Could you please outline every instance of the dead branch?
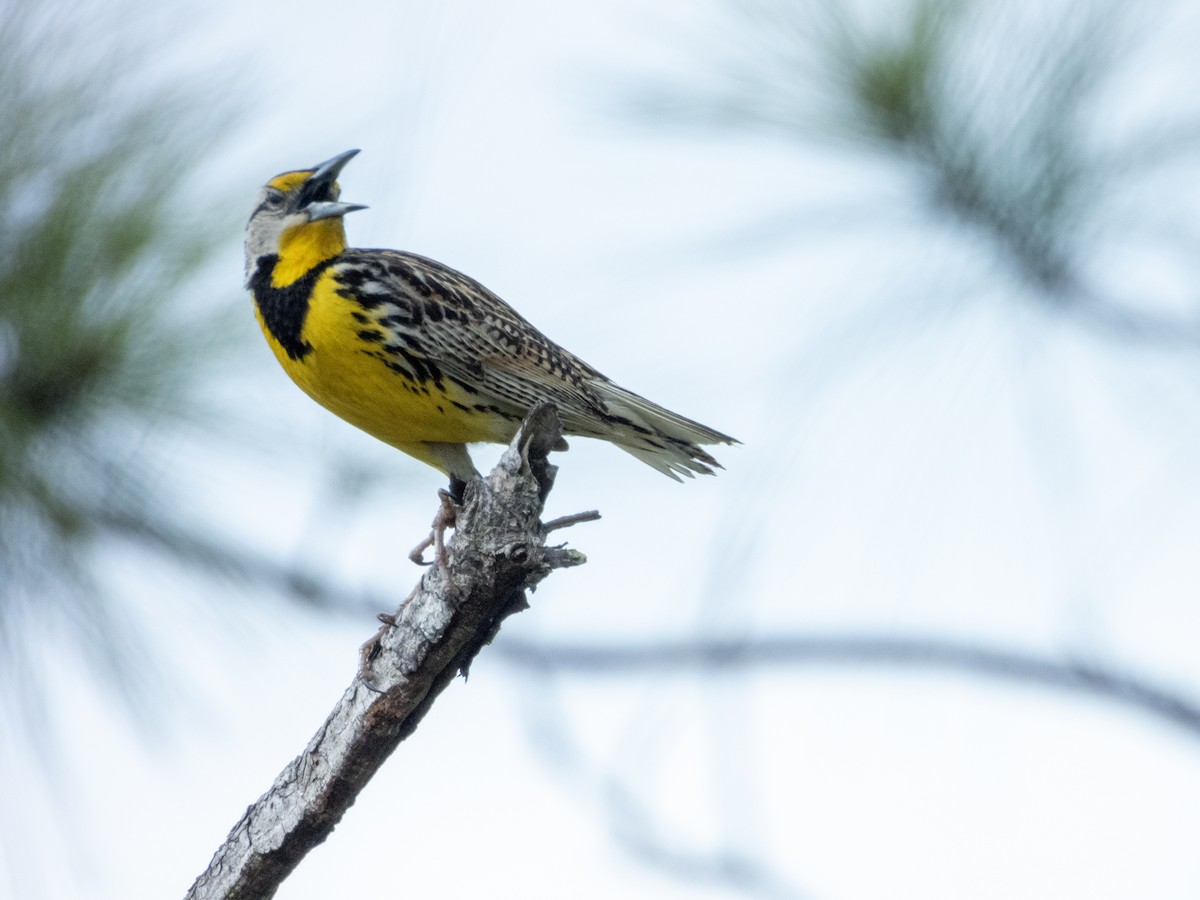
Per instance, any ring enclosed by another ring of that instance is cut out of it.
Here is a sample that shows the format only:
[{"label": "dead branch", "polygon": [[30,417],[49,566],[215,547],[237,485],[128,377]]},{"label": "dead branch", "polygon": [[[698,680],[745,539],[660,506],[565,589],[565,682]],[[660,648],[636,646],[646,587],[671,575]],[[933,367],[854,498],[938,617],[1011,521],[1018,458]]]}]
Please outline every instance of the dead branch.
[{"label": "dead branch", "polygon": [[396,746],[413,732],[441,692],[495,636],[504,618],[527,607],[525,593],[555,569],[579,565],[587,560],[577,551],[544,545],[548,531],[539,519],[556,470],[545,458],[563,439],[555,407],[546,403],[531,412],[496,468],[485,478],[477,476],[468,487],[445,565],[434,565],[394,615],[380,617],[385,624],[364,647],[359,673],[303,752],[282,771],[269,790],[246,811],[187,894],[187,900],[259,900],[273,896],[281,883],[311,849],[323,841]]}]

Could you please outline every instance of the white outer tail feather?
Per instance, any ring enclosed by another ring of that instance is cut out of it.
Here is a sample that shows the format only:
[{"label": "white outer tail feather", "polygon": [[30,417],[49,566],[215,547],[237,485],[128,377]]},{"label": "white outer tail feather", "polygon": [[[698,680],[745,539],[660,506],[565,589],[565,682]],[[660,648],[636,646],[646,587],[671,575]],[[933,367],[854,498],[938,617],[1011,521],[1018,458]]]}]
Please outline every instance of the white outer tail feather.
[{"label": "white outer tail feather", "polygon": [[593,381],[588,385],[603,401],[609,414],[624,419],[652,433],[648,435],[616,423],[605,437],[617,446],[659,471],[677,481],[683,480],[680,476],[694,477],[696,473],[713,474],[713,467],[722,468],[713,457],[701,449],[700,445],[738,443],[735,439],[664,408],[609,381]]}]

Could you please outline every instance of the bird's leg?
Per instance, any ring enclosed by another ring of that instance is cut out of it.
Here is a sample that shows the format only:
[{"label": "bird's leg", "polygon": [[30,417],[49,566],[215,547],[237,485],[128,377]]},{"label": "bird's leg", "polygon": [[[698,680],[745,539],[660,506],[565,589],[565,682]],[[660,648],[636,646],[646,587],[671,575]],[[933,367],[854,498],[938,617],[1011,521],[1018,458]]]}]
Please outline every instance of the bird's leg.
[{"label": "bird's leg", "polygon": [[431,532],[422,542],[411,550],[408,558],[418,565],[429,565],[433,561],[425,561],[423,555],[425,550],[432,546],[435,550],[435,559],[441,566],[446,566],[448,562],[444,539],[445,531],[455,526],[458,508],[462,504],[466,481],[452,477],[449,490],[441,489],[438,493],[441,505],[431,524]]},{"label": "bird's leg", "polygon": [[431,524],[431,534],[437,562],[444,568],[448,563],[444,537],[446,529],[456,526],[458,505],[451,493],[445,490],[439,490],[440,507]]}]

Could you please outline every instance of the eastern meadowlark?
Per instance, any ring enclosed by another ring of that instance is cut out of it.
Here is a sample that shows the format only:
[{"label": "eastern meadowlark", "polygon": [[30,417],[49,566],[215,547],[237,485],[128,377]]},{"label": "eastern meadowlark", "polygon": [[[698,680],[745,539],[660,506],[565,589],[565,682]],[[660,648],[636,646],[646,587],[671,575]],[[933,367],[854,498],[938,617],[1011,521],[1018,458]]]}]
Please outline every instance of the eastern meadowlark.
[{"label": "eastern meadowlark", "polygon": [[619,386],[539,332],[507,304],[473,279],[430,259],[403,251],[347,248],[343,216],[364,206],[339,201],[338,174],[358,150],[350,150],[314,167],[276,175],[262,189],[246,230],[246,280],[264,336],[286,373],[313,399],[351,424],[449,475],[456,500],[476,471],[465,446],[473,442],[510,442],[527,411],[543,400],[555,403],[566,434],[605,439],[672,478],[712,472],[717,462],[701,445],[737,443],[733,438],[663,408]]}]

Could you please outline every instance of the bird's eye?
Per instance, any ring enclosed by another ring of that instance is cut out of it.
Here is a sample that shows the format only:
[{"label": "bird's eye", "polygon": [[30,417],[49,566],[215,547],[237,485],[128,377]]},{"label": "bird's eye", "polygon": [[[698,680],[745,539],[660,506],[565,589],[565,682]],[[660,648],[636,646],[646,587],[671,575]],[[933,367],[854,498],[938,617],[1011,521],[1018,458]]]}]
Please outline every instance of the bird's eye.
[{"label": "bird's eye", "polygon": [[284,199],[282,194],[272,192],[268,194],[264,201],[264,205],[268,208],[273,209],[278,209],[283,203]]}]

